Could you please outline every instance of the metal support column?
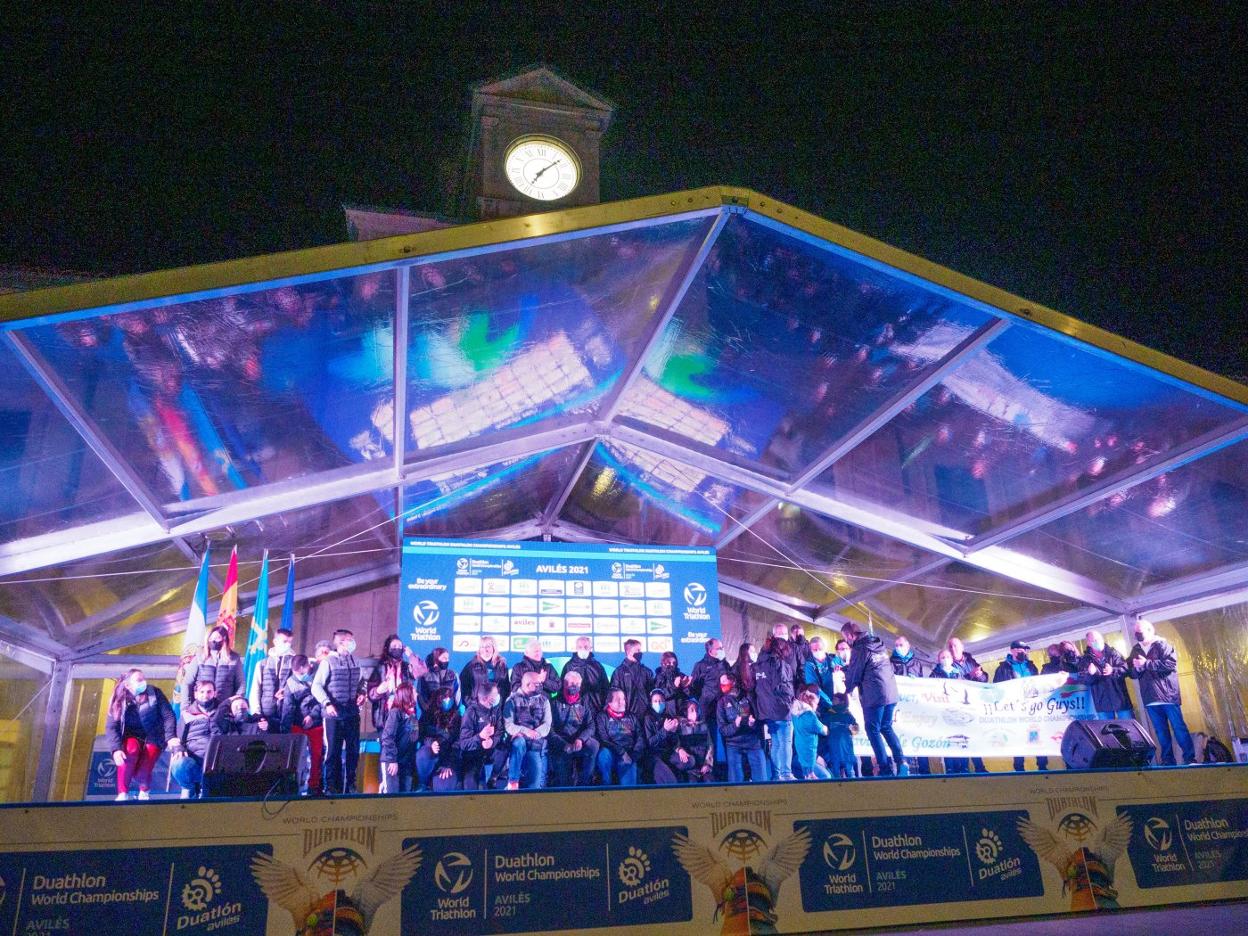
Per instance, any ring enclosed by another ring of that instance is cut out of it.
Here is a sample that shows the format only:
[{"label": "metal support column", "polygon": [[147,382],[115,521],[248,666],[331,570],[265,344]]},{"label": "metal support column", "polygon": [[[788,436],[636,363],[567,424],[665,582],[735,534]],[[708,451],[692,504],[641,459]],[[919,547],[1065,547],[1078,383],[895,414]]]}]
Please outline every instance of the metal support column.
[{"label": "metal support column", "polygon": [[67,706],[72,686],[70,662],[57,661],[53,666],[46,689],[47,695],[43,712],[41,741],[31,798],[34,802],[46,802],[50,799],[58,755],[63,712]]}]

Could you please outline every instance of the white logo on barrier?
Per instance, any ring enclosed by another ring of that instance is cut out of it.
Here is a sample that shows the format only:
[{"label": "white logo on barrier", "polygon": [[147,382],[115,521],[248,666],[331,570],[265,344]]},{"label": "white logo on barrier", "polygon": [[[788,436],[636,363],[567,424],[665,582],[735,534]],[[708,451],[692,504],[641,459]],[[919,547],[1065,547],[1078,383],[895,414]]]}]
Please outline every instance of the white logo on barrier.
[{"label": "white logo on barrier", "polygon": [[1158,817],[1151,817],[1144,825],[1144,838],[1148,845],[1156,851],[1165,853],[1171,849],[1173,842],[1169,824],[1163,819]]},{"label": "white logo on barrier", "polygon": [[185,909],[192,911],[201,911],[206,909],[215,897],[219,896],[221,892],[221,879],[215,870],[204,866],[199,866],[195,877],[183,887],[181,894],[181,901]]},{"label": "white logo on barrier", "polygon": [[846,871],[853,867],[856,860],[856,849],[852,840],[846,835],[837,832],[825,841],[822,851],[825,862],[829,867],[841,872]]},{"label": "white logo on barrier", "polygon": [[650,860],[644,851],[634,846],[630,846],[627,855],[618,865],[617,874],[621,883],[627,887],[634,887],[641,883],[651,868]]},{"label": "white logo on barrier", "polygon": [[428,627],[435,625],[439,618],[440,612],[437,603],[431,600],[423,600],[415,605],[412,612],[414,621],[417,626]]},{"label": "white logo on barrier", "polygon": [[705,605],[708,597],[706,588],[700,583],[696,582],[692,582],[685,586],[683,593],[684,598],[687,604],[693,607],[701,607]]},{"label": "white logo on barrier", "polygon": [[996,861],[1003,849],[1003,843],[995,831],[985,828],[981,828],[981,836],[976,846],[976,855],[982,864],[991,865]]},{"label": "white logo on barrier", "polygon": [[456,563],[458,571],[464,571],[468,569],[469,563],[467,558],[462,557],[457,559],[457,563]]},{"label": "white logo on barrier", "polygon": [[470,859],[462,853],[456,852],[451,852],[444,855],[435,868],[434,878],[436,886],[443,892],[453,895],[461,893],[469,887],[474,875]]}]

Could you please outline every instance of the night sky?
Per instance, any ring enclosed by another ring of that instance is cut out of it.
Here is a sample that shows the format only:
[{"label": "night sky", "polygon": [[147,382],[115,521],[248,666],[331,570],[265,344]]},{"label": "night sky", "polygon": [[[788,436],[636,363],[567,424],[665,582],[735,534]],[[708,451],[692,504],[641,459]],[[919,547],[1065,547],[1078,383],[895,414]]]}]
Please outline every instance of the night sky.
[{"label": "night sky", "polygon": [[590,21],[567,12],[580,6],[533,7],[521,17],[447,4],[456,14],[428,17],[422,5],[356,4],[350,13],[326,13],[323,5],[274,3],[134,14],[29,12],[0,31],[0,154],[8,180],[0,207],[0,261],[107,274],[141,271],[345,240],[344,201],[446,212],[447,168],[463,156],[470,85],[541,61],[618,105],[616,119],[603,144],[603,201],[712,184],[744,185],[1218,372],[1248,380],[1245,227],[1247,205],[1245,15],[1240,4],[1088,4],[1089,9],[1050,10],[1050,5],[968,3],[813,5],[793,11],[665,22],[643,17]]}]

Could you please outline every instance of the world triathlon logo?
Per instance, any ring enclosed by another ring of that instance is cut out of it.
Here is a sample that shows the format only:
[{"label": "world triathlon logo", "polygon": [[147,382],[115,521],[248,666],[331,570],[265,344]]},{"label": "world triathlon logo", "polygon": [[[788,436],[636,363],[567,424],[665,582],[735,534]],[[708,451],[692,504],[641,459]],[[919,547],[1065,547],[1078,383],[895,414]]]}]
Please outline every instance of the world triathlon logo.
[{"label": "world triathlon logo", "polygon": [[651,869],[651,863],[647,854],[642,849],[630,845],[627,856],[618,864],[617,873],[620,882],[626,887],[636,887],[643,881]]},{"label": "world triathlon logo", "polygon": [[181,892],[181,901],[184,908],[195,912],[205,910],[221,892],[221,881],[217,872],[213,869],[203,866],[199,866],[195,877],[185,884]]},{"label": "world triathlon logo", "polygon": [[685,586],[683,593],[684,598],[687,604],[692,607],[701,607],[705,606],[708,597],[706,587],[699,582],[692,582]]},{"label": "world triathlon logo", "polygon": [[457,559],[457,570],[461,572],[468,570],[469,566],[469,562],[467,558],[461,557]]},{"label": "world triathlon logo", "polygon": [[1156,852],[1167,852],[1172,849],[1173,839],[1169,824],[1164,819],[1157,817],[1151,817],[1144,825],[1144,836],[1146,843]]},{"label": "world triathlon logo", "polygon": [[435,867],[434,878],[435,883],[439,890],[450,895],[457,895],[466,890],[471,884],[474,874],[471,861],[465,854],[458,852],[451,852],[444,855]]},{"label": "world triathlon logo", "polygon": [[856,849],[852,840],[846,834],[836,833],[829,837],[825,842],[822,849],[823,858],[828,867],[839,872],[844,872],[852,868],[856,861]]},{"label": "world triathlon logo", "polygon": [[432,627],[437,623],[440,613],[437,603],[431,600],[424,600],[417,603],[414,607],[412,613],[415,624],[420,627]]}]

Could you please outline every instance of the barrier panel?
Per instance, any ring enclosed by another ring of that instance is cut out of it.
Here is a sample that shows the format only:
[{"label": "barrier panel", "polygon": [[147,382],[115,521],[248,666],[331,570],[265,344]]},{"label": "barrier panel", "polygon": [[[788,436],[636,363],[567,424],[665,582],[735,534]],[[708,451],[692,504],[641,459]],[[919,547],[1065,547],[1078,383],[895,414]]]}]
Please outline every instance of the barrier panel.
[{"label": "barrier panel", "polygon": [[352,798],[325,800],[87,804],[7,807],[0,811],[0,933],[89,932],[126,918],[129,932],[161,934],[301,934],[356,933],[533,933],[609,928],[627,933],[786,933],[1171,904],[1248,896],[1248,767],[1210,766],[1136,771],[1089,771],[776,784]]}]

